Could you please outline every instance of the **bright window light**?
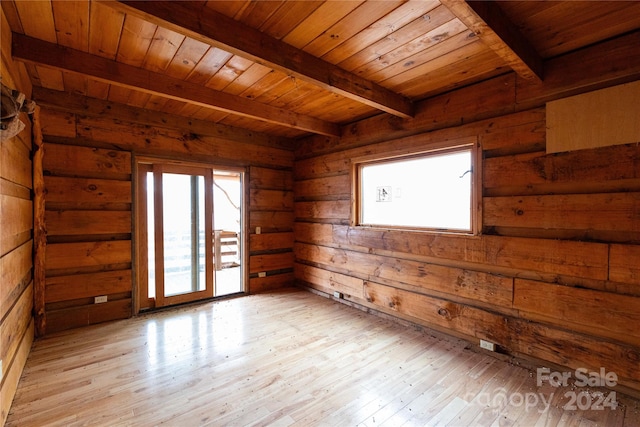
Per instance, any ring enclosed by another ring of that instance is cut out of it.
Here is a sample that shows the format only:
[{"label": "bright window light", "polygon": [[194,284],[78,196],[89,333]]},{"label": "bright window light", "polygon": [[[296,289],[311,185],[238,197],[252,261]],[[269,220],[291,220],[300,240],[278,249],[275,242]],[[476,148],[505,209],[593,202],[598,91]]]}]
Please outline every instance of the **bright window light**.
[{"label": "bright window light", "polygon": [[452,151],[440,152],[432,152],[415,156],[362,163],[358,165],[359,193],[359,226],[369,226],[395,227],[471,233],[473,229],[472,212],[472,181],[473,159],[471,146]]}]

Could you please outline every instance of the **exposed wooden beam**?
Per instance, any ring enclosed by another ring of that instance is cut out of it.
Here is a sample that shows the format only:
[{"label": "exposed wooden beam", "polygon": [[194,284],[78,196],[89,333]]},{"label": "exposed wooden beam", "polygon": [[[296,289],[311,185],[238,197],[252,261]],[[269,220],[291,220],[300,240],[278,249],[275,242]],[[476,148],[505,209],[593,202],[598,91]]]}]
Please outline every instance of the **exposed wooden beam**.
[{"label": "exposed wooden beam", "polygon": [[46,331],[46,313],[45,306],[46,302],[45,293],[45,273],[46,233],[45,210],[45,198],[46,190],[44,181],[43,162],[44,155],[42,125],[40,117],[40,107],[36,106],[32,119],[33,157],[33,210],[34,232],[33,254],[34,258],[33,265],[34,318],[35,334],[38,338],[44,336]]},{"label": "exposed wooden beam", "polygon": [[497,3],[492,1],[441,0],[442,4],[446,6],[455,15],[487,45],[497,54],[510,65],[510,66],[521,78],[543,81],[543,61],[530,43],[507,17]]},{"label": "exposed wooden beam", "polygon": [[195,119],[168,113],[148,110],[123,104],[40,87],[33,87],[32,98],[39,106],[46,107],[59,111],[95,117],[111,117],[117,119],[145,125],[181,130],[185,132],[199,135],[212,136],[227,140],[243,142],[252,141],[250,143],[292,150],[294,145],[294,140],[288,138],[278,137],[209,121]]},{"label": "exposed wooden beam", "polygon": [[210,45],[252,60],[328,90],[399,117],[410,118],[414,113],[414,107],[411,101],[403,96],[290,45],[206,7],[194,7],[195,2],[143,1],[116,1],[105,2],[117,9]]},{"label": "exposed wooden beam", "polygon": [[95,55],[14,33],[13,37],[12,54],[15,59],[82,74],[99,80],[150,93],[258,120],[328,136],[340,136],[340,127],[336,124],[256,102],[245,98],[214,90],[162,74],[124,64]]}]

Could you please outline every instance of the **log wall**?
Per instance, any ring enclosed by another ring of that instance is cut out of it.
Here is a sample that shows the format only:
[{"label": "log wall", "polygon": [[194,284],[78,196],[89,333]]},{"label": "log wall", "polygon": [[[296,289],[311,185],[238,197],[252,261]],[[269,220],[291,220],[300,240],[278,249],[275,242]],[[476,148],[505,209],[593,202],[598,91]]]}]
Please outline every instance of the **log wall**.
[{"label": "log wall", "polygon": [[[351,127],[355,131],[338,141],[311,137],[297,150],[294,172],[295,216],[295,277],[299,285],[332,295],[337,290],[348,303],[384,313],[467,339],[478,346],[480,338],[496,343],[500,352],[565,367],[615,371],[627,389],[640,390],[640,332],[640,227],[640,143],[546,155],[546,113],[544,105],[506,114],[498,109],[480,109],[475,118],[453,126],[447,121],[466,115],[467,104],[458,108],[445,104],[449,110],[440,114],[441,121],[430,124],[435,130],[384,140],[379,133],[367,131],[367,122],[375,126],[377,117]],[[482,149],[482,233],[476,236],[351,227],[351,195],[351,158],[424,150],[443,141],[476,137]],[[513,78],[509,76],[447,95],[450,99],[463,98],[472,104],[483,95],[483,87]],[[409,133],[411,129],[398,126],[389,135]]]},{"label": "log wall", "polygon": [[[50,143],[45,136],[43,167],[45,191],[45,223],[47,235],[45,270],[45,297],[46,331],[51,332],[130,316],[132,303],[132,204],[131,153],[107,149]],[[94,296],[107,295],[107,303],[94,304]]]},{"label": "log wall", "polygon": [[[0,142],[0,363],[0,425],[4,424],[29,352],[34,338],[33,299],[33,204],[32,191],[33,187],[32,172],[32,128],[30,118],[24,113],[19,117],[26,127],[18,136]],[[13,62],[9,54],[11,50],[11,33],[3,11],[0,7],[1,51],[0,75],[2,83],[12,89],[16,89],[31,97],[31,86],[23,65]]]},{"label": "log wall", "polygon": [[[135,289],[132,271],[133,235],[132,166],[135,155],[156,156],[188,161],[246,168],[249,186],[248,214],[249,246],[249,292],[256,292],[291,285],[293,278],[293,181],[292,176],[293,152],[279,144],[261,139],[256,143],[248,138],[244,141],[230,140],[194,133],[187,124],[180,130],[180,120],[173,120],[174,128],[128,122],[121,118],[99,114],[89,115],[68,111],[68,107],[49,106],[42,111],[45,154],[44,159],[47,240],[45,305],[46,333],[131,316]],[[108,303],[94,304],[94,296],[107,295]],[[118,110],[117,106],[101,110]],[[260,227],[260,235],[254,232]]]}]

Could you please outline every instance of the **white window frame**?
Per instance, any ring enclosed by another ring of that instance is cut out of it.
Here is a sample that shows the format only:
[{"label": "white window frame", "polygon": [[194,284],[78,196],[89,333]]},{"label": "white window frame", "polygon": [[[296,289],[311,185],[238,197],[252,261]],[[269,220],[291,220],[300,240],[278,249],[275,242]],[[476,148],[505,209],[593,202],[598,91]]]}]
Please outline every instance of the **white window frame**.
[{"label": "white window frame", "polygon": [[[375,229],[394,229],[443,234],[474,235],[480,234],[481,224],[481,152],[477,137],[468,137],[429,145],[429,149],[406,149],[392,152],[376,153],[351,159],[352,189],[351,202],[351,219],[349,224],[353,227]],[[470,150],[471,156],[471,177],[470,200],[470,230],[461,230],[457,229],[407,226],[388,224],[363,224],[362,219],[362,202],[361,171],[363,166],[387,163],[452,153]]]}]

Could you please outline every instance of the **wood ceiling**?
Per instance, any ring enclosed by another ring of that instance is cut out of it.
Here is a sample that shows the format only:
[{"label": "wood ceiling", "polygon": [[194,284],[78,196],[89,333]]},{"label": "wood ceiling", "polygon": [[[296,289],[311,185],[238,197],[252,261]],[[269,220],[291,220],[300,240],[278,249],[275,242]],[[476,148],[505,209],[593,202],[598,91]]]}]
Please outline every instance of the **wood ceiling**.
[{"label": "wood ceiling", "polygon": [[24,62],[34,87],[34,99],[46,102],[60,96],[58,91],[219,124],[280,137],[297,138],[312,134],[340,136],[341,126],[380,113],[411,119],[417,101],[502,74],[514,72],[521,78],[537,82],[544,80],[544,61],[640,28],[640,2],[634,1],[474,1],[448,0],[320,1],[258,0],[222,1],[41,1],[1,0],[13,38],[13,58]]}]

